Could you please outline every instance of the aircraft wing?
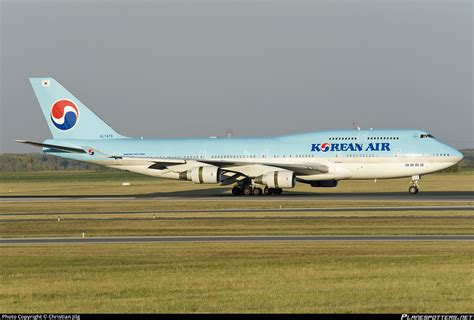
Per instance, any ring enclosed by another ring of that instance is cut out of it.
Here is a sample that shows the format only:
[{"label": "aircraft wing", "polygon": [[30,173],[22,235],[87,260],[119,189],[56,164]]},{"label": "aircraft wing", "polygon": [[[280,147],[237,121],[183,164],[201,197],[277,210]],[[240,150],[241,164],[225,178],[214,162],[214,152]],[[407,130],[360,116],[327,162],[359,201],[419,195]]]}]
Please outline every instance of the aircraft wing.
[{"label": "aircraft wing", "polygon": [[160,170],[168,169],[172,171],[179,172],[187,170],[192,166],[198,166],[202,164],[212,165],[220,167],[224,171],[243,174],[243,175],[247,175],[239,170],[239,167],[246,167],[254,165],[260,165],[268,167],[272,167],[276,169],[290,170],[300,175],[309,175],[329,172],[329,167],[323,164],[307,163],[294,164],[270,162],[255,162],[239,161],[217,160],[195,159],[167,159],[138,157],[112,157],[115,158],[119,158],[125,161],[138,161],[147,162],[151,164],[148,168]]},{"label": "aircraft wing", "polygon": [[178,158],[175,159],[171,158],[151,158],[145,157],[123,156],[111,156],[108,158],[120,159],[124,161],[130,162],[137,161],[142,162],[146,162],[151,164],[149,168],[160,170],[175,165],[180,165],[185,164],[188,162],[186,160]]},{"label": "aircraft wing", "polygon": [[[329,168],[325,165],[321,164],[309,163],[292,164],[271,162],[261,162],[218,160],[192,159],[170,158],[154,158],[127,156],[104,156],[108,158],[120,159],[129,162],[135,162],[148,163],[150,169],[163,170],[167,169],[171,171],[178,172],[186,171],[193,166],[199,166],[199,164],[204,164],[218,166],[223,170],[232,173],[239,174],[239,176],[247,176],[247,174],[239,170],[239,167],[247,167],[256,165],[260,165],[268,167],[272,167],[276,169],[290,170],[300,175],[308,175],[312,174],[325,173],[329,172]],[[42,143],[25,140],[14,140],[17,142],[64,152],[73,153],[87,153],[86,149],[74,146],[59,145]]]},{"label": "aircraft wing", "polygon": [[200,162],[218,166],[224,169],[228,167],[234,167],[254,165],[261,165],[283,169],[293,171],[297,174],[301,174],[305,175],[323,173],[329,173],[329,167],[323,164],[308,163],[290,164],[286,163],[268,162],[250,162],[240,161],[236,162],[230,161],[214,161],[200,160]]}]

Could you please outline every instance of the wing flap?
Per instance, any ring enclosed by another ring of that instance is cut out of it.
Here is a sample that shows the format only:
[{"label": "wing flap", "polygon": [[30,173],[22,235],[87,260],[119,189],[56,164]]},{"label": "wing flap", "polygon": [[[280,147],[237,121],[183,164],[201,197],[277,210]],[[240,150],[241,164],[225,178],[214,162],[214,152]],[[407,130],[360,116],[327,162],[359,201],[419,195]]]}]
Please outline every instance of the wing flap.
[{"label": "wing flap", "polygon": [[221,168],[254,165],[261,165],[283,169],[293,171],[298,174],[308,175],[322,173],[329,173],[329,167],[323,164],[311,163],[290,164],[286,163],[268,162],[244,162],[240,161],[212,160],[211,161],[205,160],[198,160],[200,162],[221,167]]}]

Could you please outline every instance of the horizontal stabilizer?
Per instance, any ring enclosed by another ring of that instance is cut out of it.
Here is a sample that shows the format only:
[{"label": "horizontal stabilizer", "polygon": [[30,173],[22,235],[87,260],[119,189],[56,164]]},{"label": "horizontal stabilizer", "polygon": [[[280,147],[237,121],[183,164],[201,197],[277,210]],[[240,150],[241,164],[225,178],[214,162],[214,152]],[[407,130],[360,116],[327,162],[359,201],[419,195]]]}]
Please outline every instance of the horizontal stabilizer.
[{"label": "horizontal stabilizer", "polygon": [[51,144],[47,144],[35,142],[24,140],[15,140],[16,142],[23,143],[39,147],[48,148],[61,151],[72,153],[86,153],[85,149],[65,146],[55,145]]}]

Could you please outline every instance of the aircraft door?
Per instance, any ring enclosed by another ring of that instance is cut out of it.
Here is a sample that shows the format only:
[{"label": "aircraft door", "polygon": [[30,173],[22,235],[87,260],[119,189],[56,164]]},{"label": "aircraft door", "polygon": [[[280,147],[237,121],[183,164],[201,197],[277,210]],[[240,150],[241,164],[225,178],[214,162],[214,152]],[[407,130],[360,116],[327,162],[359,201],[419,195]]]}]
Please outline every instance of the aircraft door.
[{"label": "aircraft door", "polygon": [[358,137],[358,143],[363,144],[365,144],[367,140],[367,136],[368,134],[366,130],[359,130]]}]

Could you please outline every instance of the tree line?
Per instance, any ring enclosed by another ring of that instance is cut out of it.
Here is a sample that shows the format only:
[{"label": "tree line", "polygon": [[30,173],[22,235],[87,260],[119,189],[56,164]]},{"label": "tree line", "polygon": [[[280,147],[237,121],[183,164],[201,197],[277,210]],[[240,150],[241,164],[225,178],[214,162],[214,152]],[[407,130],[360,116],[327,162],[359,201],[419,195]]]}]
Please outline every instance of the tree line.
[{"label": "tree line", "polygon": [[0,154],[0,172],[13,172],[36,171],[74,170],[89,170],[96,171],[109,170],[108,168],[101,166],[78,161],[61,158],[45,154],[33,153],[28,154]]}]

